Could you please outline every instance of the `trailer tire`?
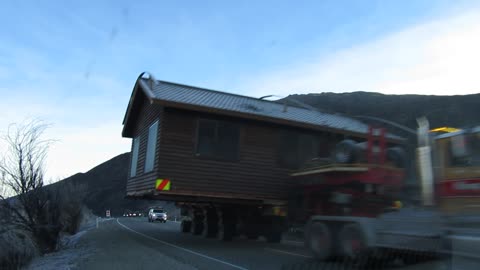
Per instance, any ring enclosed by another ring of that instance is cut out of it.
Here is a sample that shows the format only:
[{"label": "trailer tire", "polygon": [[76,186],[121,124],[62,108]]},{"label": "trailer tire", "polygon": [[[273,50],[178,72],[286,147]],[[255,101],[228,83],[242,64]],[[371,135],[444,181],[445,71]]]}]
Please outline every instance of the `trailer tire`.
[{"label": "trailer tire", "polygon": [[306,241],[305,242],[314,255],[315,258],[319,260],[325,260],[329,259],[332,255],[333,243],[333,238],[331,234],[330,230],[326,224],[321,222],[311,222],[308,226],[306,237]]},{"label": "trailer tire", "polygon": [[267,242],[272,243],[280,243],[281,241],[282,236],[282,232],[278,230],[271,230],[267,232],[265,236],[267,240]]},{"label": "trailer tire", "polygon": [[218,231],[218,217],[215,210],[209,209],[205,211],[205,217],[203,221],[203,229],[202,236],[206,237],[207,238],[213,238],[217,235]]},{"label": "trailer tire", "polygon": [[259,233],[257,232],[246,232],[246,234],[245,234],[247,238],[247,239],[252,240],[257,240],[259,236]]},{"label": "trailer tire", "polygon": [[233,239],[233,230],[228,228],[230,227],[229,226],[225,227],[224,226],[222,223],[218,228],[217,237],[219,240],[226,241],[232,241]]},{"label": "trailer tire", "polygon": [[340,252],[345,256],[350,259],[355,260],[366,255],[368,250],[367,239],[365,233],[360,225],[355,223],[354,223],[344,225],[339,234],[340,244]]},{"label": "trailer tire", "polygon": [[191,221],[189,221],[183,220],[181,223],[181,232],[186,233],[190,232],[191,228]]},{"label": "trailer tire", "polygon": [[347,139],[342,141],[336,145],[333,154],[333,158],[335,162],[344,164],[356,162],[358,158],[360,149],[355,141]]},{"label": "trailer tire", "polygon": [[260,234],[259,232],[260,226],[256,224],[247,224],[245,230],[245,235],[248,239],[253,240],[257,240]]},{"label": "trailer tire", "polygon": [[191,233],[194,235],[201,235],[204,229],[203,222],[204,221],[198,218],[194,218],[192,221],[191,228]]},{"label": "trailer tire", "polygon": [[217,239],[221,240],[222,241],[231,241],[233,240],[234,232],[234,225],[232,220],[227,211],[229,210],[222,210],[217,213],[218,220],[217,231]]}]

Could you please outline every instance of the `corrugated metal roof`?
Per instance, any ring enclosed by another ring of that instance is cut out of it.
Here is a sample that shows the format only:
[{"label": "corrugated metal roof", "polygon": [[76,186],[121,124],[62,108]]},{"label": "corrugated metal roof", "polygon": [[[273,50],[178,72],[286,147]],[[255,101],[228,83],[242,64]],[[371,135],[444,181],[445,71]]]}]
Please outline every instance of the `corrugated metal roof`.
[{"label": "corrugated metal roof", "polygon": [[[163,81],[157,81],[152,86],[151,81],[142,78],[144,85],[148,86],[153,94],[154,98],[159,100],[211,108],[221,110],[253,115],[263,117],[275,118],[285,120],[320,126],[357,133],[362,133],[364,134],[368,132],[368,126],[364,123],[354,119],[338,115],[323,113],[318,111],[301,108],[288,104],[286,111],[284,111],[284,104],[265,100],[223,92],[179,84]],[[400,139],[400,137],[389,135],[389,137]]]}]

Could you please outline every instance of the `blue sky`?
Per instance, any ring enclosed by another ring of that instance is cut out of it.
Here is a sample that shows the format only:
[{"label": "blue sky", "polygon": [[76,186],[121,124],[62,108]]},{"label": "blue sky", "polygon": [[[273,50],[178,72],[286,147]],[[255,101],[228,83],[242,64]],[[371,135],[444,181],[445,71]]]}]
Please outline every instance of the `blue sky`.
[{"label": "blue sky", "polygon": [[88,169],[109,158],[130,150],[130,141],[120,137],[122,120],[135,79],[143,71],[149,71],[160,79],[255,96],[274,94],[282,96],[295,93],[369,91],[388,93],[458,94],[477,93],[480,86],[478,71],[480,39],[480,5],[477,1],[399,0],[395,1],[182,1],[183,6],[176,1],[103,1],[99,4],[87,1],[6,1],[0,10],[0,44],[0,132],[4,132],[10,123],[36,117],[53,124],[47,135],[58,140],[48,158],[48,176],[57,179]]}]

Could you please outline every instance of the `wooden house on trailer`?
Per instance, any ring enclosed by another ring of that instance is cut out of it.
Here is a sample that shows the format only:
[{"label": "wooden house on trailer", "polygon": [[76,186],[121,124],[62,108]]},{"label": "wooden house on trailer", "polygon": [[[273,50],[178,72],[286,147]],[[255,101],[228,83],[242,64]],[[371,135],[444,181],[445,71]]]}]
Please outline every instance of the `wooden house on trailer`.
[{"label": "wooden house on trailer", "polygon": [[[296,184],[289,175],[293,171],[299,169],[304,162],[316,157],[329,157],[332,149],[338,142],[347,138],[366,140],[369,126],[352,118],[326,113],[290,102],[288,98],[281,101],[272,101],[158,80],[143,72],[135,83],[123,122],[122,137],[132,138],[130,168],[126,188],[126,197],[164,200],[193,205],[202,203],[219,206],[230,205],[244,205],[267,206],[285,205],[290,191]],[[388,141],[393,142],[400,141],[398,137],[390,136]]]}]

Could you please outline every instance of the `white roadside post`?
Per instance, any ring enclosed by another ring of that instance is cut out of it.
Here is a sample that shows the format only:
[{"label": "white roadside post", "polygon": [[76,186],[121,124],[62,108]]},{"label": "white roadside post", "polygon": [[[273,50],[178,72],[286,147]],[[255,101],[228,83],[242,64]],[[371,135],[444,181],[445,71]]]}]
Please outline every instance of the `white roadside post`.
[{"label": "white roadside post", "polygon": [[424,206],[434,206],[434,196],[433,191],[434,181],[431,154],[430,140],[429,135],[429,122],[425,117],[417,118],[418,127],[417,134],[418,138],[417,159],[418,168],[421,182],[422,201]]}]

